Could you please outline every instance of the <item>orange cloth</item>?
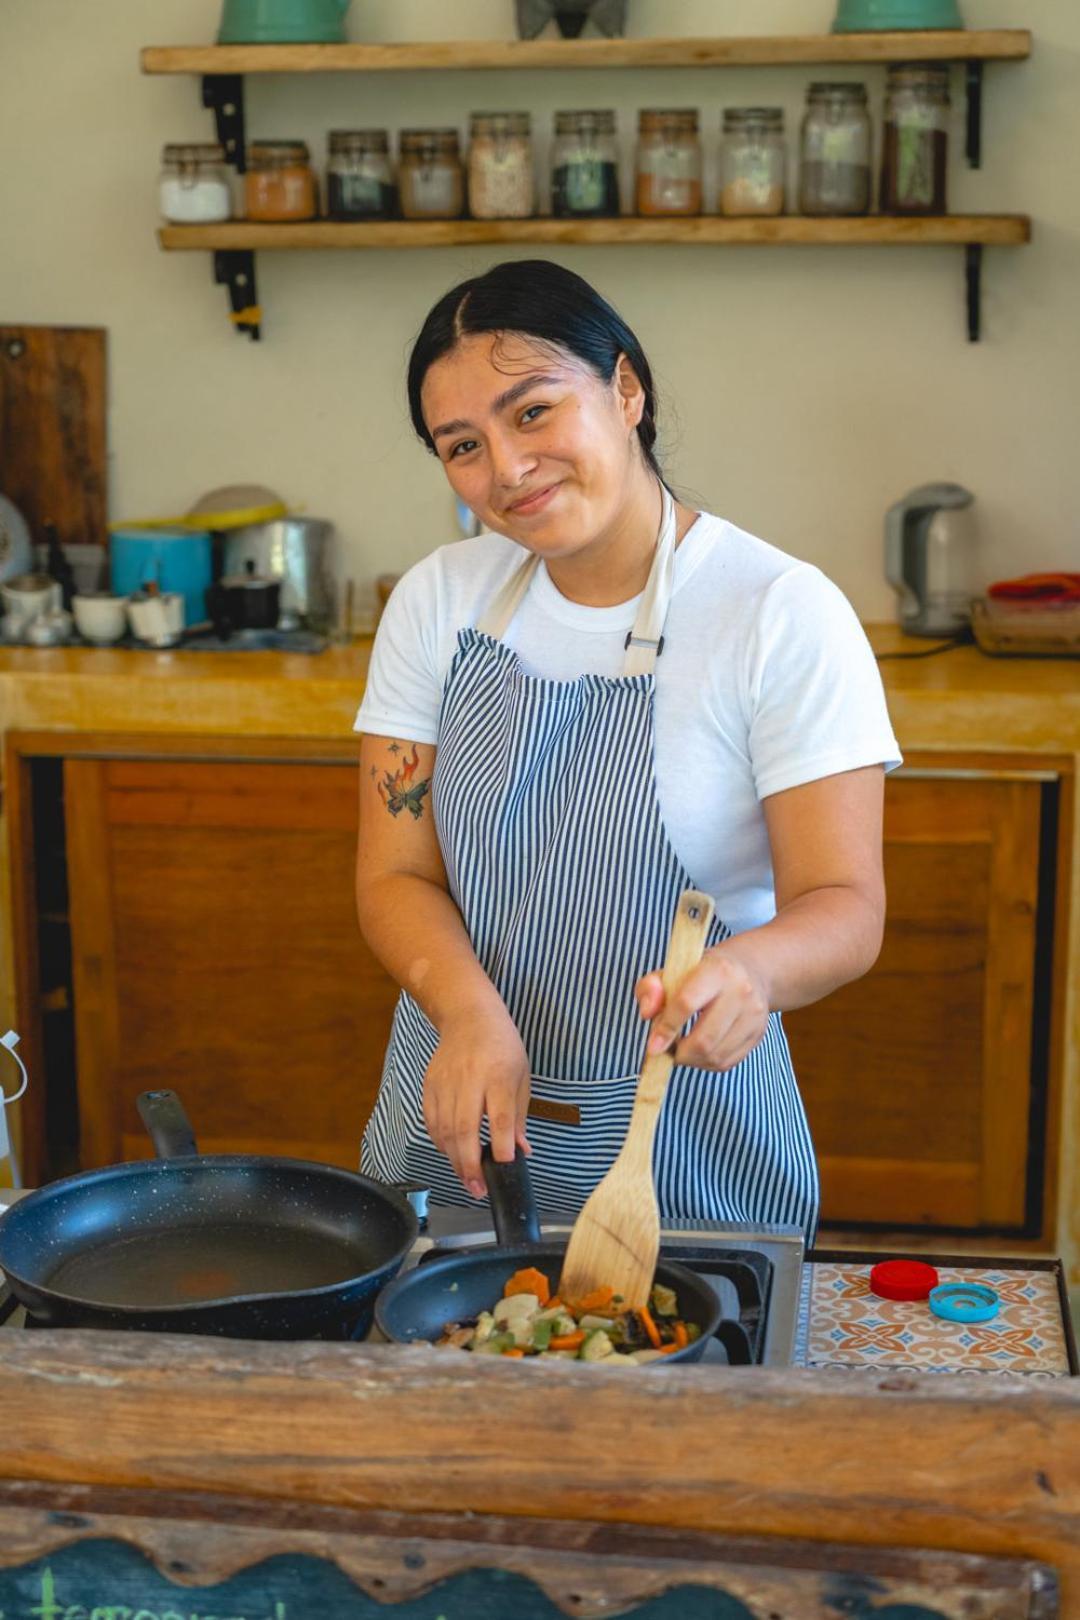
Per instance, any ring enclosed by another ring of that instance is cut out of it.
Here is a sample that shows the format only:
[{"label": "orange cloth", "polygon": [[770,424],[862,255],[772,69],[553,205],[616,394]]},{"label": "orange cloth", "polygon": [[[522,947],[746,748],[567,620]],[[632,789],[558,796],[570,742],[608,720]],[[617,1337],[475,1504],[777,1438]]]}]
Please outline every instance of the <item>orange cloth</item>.
[{"label": "orange cloth", "polygon": [[1007,580],[996,582],[988,587],[987,594],[992,598],[998,598],[1054,602],[1080,602],[1080,573],[1055,572],[1051,573],[1034,573]]}]

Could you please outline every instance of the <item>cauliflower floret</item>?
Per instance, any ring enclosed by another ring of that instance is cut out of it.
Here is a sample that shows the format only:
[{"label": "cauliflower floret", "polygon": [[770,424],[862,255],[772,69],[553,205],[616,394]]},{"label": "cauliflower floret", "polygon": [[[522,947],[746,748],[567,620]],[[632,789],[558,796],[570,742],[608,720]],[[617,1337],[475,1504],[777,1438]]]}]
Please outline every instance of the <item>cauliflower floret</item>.
[{"label": "cauliflower floret", "polygon": [[523,1293],[500,1299],[494,1308],[493,1317],[496,1324],[508,1324],[513,1320],[522,1319],[533,1316],[539,1311],[540,1303],[538,1295]]}]

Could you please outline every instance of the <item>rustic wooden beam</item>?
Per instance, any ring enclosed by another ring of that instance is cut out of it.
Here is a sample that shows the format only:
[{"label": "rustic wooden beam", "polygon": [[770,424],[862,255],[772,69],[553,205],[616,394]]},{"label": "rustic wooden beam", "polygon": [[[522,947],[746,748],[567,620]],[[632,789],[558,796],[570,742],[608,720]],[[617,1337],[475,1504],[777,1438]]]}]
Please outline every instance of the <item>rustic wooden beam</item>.
[{"label": "rustic wooden beam", "polygon": [[7,1335],[0,1370],[0,1479],[223,1494],[342,1507],[576,1519],[1041,1559],[1061,1571],[1064,1611],[1080,1617],[1080,1388],[1072,1381],[681,1368],[633,1374],[561,1366],[509,1367],[434,1351],[312,1344],[287,1345],[73,1332]]}]

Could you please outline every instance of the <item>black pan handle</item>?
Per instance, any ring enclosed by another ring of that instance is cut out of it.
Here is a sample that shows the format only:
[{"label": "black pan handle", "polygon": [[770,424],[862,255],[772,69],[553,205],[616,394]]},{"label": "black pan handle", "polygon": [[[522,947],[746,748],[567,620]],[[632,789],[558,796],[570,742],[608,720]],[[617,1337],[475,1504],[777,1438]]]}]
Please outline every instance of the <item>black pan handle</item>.
[{"label": "black pan handle", "polygon": [[138,1111],[152,1139],[156,1155],[160,1158],[178,1158],[198,1155],[198,1148],[191,1124],[177,1094],[171,1090],[146,1091],[137,1097]]},{"label": "black pan handle", "polygon": [[720,1323],[714,1334],[727,1351],[729,1366],[747,1366],[753,1364],[753,1353],[749,1337],[742,1324],[726,1317]]},{"label": "black pan handle", "polygon": [[490,1200],[497,1242],[505,1248],[524,1242],[537,1243],[541,1238],[539,1217],[527,1168],[527,1158],[520,1147],[516,1147],[514,1161],[507,1163],[496,1161],[489,1144],[484,1144],[481,1156],[481,1165]]}]

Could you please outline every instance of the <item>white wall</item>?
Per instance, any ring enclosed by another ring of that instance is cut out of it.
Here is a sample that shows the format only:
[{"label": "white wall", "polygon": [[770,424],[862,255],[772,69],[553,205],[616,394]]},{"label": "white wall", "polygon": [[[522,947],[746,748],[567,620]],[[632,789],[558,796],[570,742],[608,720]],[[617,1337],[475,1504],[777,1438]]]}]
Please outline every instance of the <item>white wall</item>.
[{"label": "white wall", "polygon": [[[1080,9],[1073,0],[962,0],[969,26],[1031,26],[1037,39],[1032,61],[987,68],[984,170],[973,175],[962,164],[962,85],[954,84],[951,207],[1034,215],[1033,246],[985,252],[984,342],[966,343],[961,249],[596,248],[551,252],[597,283],[638,329],[662,386],[662,445],[674,480],[692,498],[826,568],[867,618],[891,618],[893,598],[881,575],[881,514],[900,493],[930,478],[961,480],[978,495],[987,575],[1080,563],[1077,511],[1080,371]],[[107,326],[110,346],[110,514],[114,519],[179,509],[221,482],[260,481],[340,526],[344,567],[365,603],[376,573],[401,568],[457,532],[443,474],[411,437],[401,384],[407,348],[431,302],[453,282],[507,255],[496,249],[262,255],[257,265],[266,336],[258,346],[233,334],[206,254],[161,254],[155,245],[157,166],[164,141],[213,138],[195,78],[140,76],[140,47],[212,41],[218,0],[2,0],[0,14],[0,314],[5,321]],[[725,103],[783,102],[794,127],[811,76],[866,78],[878,110],[883,70],[778,70],[325,76],[249,79],[249,133],[306,137],[321,160],[329,127],[457,122],[476,107],[528,106],[546,140],[555,107],[615,105],[627,136],[640,105],[698,104],[713,148]],[[831,0],[629,0],[633,34],[825,31]],[[512,0],[352,0],[350,37],[371,40],[509,37]]]}]

